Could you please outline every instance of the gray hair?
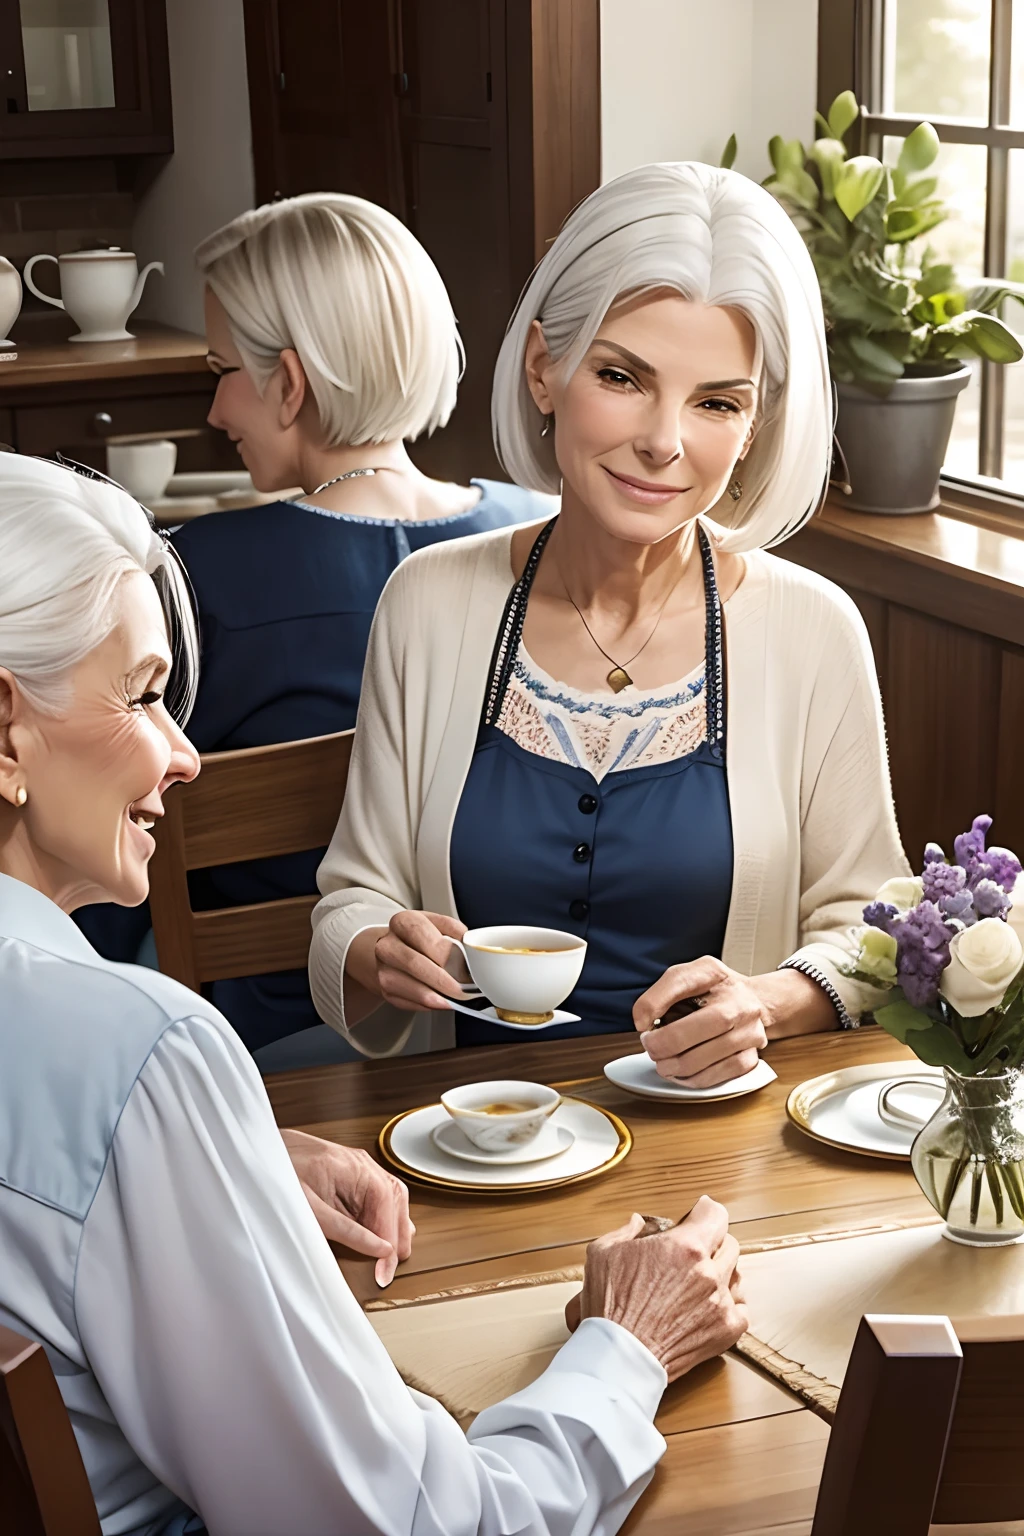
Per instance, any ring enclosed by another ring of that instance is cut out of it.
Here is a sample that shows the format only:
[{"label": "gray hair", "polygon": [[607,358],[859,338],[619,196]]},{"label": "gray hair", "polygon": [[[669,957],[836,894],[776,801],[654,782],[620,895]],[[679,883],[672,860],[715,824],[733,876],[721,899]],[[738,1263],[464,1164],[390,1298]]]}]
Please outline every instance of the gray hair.
[{"label": "gray hair", "polygon": [[739,551],[775,545],[797,530],[813,512],[830,469],[832,436],[831,395],[820,290],[810,257],[794,224],[770,193],[740,174],[691,162],[643,165],[603,185],[576,208],[527,284],[510,323],[497,361],[492,399],[492,424],[498,457],[514,482],[537,491],[557,492],[561,483],[552,437],[540,438],[543,419],[529,391],[523,362],[533,320],[540,321],[550,354],[568,376],[579,366],[609,309],[621,297],[669,287],[693,302],[737,308],[752,322],[763,359],[756,435],[742,466],[743,498],[736,505],[726,496],[704,512],[728,532],[722,546]]},{"label": "gray hair", "polygon": [[297,352],[315,399],[327,447],[413,439],[444,425],[453,410],[464,357],[456,320],[442,277],[424,248],[397,217],[356,196],[321,193],[281,200],[241,215],[200,243],[195,252],[198,267],[224,308],[235,344],[258,390],[262,393],[286,348]]},{"label": "gray hair", "polygon": [[70,672],[111,632],[116,616],[113,600],[119,582],[127,572],[143,571],[154,579],[168,626],[173,662],[166,696],[169,707],[183,725],[194,703],[198,674],[198,640],[187,580],[176,555],[151,525],[144,510],[126,492],[108,482],[91,478],[49,461],[4,452],[0,458],[0,663],[9,670],[32,703],[46,713],[59,714],[71,703]]}]

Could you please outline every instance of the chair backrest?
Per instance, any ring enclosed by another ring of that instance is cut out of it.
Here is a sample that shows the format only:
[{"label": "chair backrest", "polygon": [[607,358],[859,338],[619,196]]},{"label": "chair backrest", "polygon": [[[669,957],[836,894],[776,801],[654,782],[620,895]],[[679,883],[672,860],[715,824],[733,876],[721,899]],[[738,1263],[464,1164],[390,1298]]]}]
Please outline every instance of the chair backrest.
[{"label": "chair backrest", "polygon": [[861,1322],[836,1411],[818,1495],[811,1536],[928,1536],[931,1524],[972,1526],[1024,1520],[1024,1329],[1021,1319],[987,1320],[976,1326],[939,1317],[867,1316]]},{"label": "chair backrest", "polygon": [[200,775],[190,784],[173,787],[166,796],[164,817],[155,830],[157,845],[150,867],[150,908],[160,969],[195,990],[204,982],[305,967],[310,943],[310,916],[318,898],[317,893],[210,912],[192,912],[186,875],[190,870],[317,849],[331,842],[345,793],[354,731],[348,731],[284,744],[204,755]]},{"label": "chair backrest", "polygon": [[21,1536],[100,1536],[100,1523],[73,1429],[43,1347],[0,1325],[0,1529]]}]

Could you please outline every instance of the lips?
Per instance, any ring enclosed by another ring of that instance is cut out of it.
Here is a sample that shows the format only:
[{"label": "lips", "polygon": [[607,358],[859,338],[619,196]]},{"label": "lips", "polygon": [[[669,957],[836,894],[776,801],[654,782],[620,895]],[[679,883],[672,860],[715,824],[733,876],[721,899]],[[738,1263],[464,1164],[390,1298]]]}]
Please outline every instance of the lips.
[{"label": "lips", "polygon": [[614,472],[606,466],[602,466],[618,491],[630,500],[644,505],[655,506],[664,505],[690,490],[691,487],[666,486],[655,482],[648,482]]}]

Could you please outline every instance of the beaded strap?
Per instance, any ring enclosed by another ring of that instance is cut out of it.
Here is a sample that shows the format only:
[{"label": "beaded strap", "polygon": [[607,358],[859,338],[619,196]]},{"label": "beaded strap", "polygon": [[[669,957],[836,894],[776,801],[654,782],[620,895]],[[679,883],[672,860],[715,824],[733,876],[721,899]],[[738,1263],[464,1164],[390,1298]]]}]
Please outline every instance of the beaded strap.
[{"label": "beaded strap", "polygon": [[[492,726],[499,718],[522,635],[529,596],[542,555],[556,522],[553,517],[542,529],[532,547],[522,574],[511,590],[504,609],[491,661],[490,678],[481,717],[481,726]],[[726,720],[723,651],[723,617],[710,541],[702,526],[698,524],[698,539],[702,562],[706,610],[705,633],[705,687],[707,740],[715,757],[721,757],[725,749]]]},{"label": "beaded strap", "polygon": [[829,999],[837,1015],[838,1027],[844,1030],[857,1028],[860,1021],[849,1013],[837,990],[824,973],[806,959],[794,959],[783,962],[777,970],[792,969],[806,976],[817,984]]}]

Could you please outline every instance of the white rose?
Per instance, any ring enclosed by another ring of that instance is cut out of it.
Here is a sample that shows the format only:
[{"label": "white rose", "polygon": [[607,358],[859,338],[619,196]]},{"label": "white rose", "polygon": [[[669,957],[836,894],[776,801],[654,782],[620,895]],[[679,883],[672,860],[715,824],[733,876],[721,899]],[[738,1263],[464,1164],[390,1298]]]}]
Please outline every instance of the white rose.
[{"label": "white rose", "polygon": [[876,901],[895,906],[902,913],[917,906],[923,899],[923,880],[919,877],[896,877],[887,881],[877,893]]},{"label": "white rose", "polygon": [[957,934],[951,942],[951,961],[941,976],[940,991],[947,1002],[963,1017],[975,1017],[1000,1004],[1007,988],[1024,963],[1024,946],[1014,928],[1000,918],[984,918]]},{"label": "white rose", "polygon": [[1006,914],[1006,922],[1016,933],[1024,945],[1024,873],[1018,876],[1013,890],[1010,894],[1011,906]]}]

